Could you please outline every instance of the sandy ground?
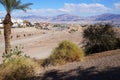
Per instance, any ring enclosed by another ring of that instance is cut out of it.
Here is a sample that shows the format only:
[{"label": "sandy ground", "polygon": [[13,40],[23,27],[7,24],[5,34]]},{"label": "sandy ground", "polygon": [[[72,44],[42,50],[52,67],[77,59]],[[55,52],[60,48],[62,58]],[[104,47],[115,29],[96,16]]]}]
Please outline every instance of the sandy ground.
[{"label": "sandy ground", "polygon": [[[18,29],[12,29],[12,36],[11,43],[12,47],[19,46],[23,47],[23,51],[29,56],[33,58],[43,59],[48,57],[51,53],[53,49],[57,46],[57,44],[64,40],[68,40],[72,41],[77,44],[79,44],[82,40],[82,36],[81,38],[82,34],[81,35],[82,31],[83,30],[76,31],[78,32],[69,33],[66,31],[62,31],[46,30],[38,30],[34,28],[27,28],[21,29],[22,28]],[[4,50],[4,39],[2,34],[0,37],[0,53],[2,53]],[[17,38],[17,35],[19,35],[21,36]],[[3,54],[0,54],[1,57],[2,55]],[[25,33],[25,37],[24,35]]]}]

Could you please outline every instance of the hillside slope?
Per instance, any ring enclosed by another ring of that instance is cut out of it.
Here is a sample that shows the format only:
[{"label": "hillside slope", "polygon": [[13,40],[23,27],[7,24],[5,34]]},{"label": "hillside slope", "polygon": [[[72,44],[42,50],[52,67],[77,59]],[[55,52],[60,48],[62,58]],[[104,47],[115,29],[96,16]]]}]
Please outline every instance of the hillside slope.
[{"label": "hillside slope", "polygon": [[47,69],[44,74],[38,77],[37,76],[35,80],[119,80],[120,78],[120,73],[119,75],[120,71],[120,49],[116,50],[115,50],[99,53],[87,56],[85,60],[81,62],[75,62],[66,64],[62,66],[60,66],[56,68],[56,67],[49,69],[47,67]]}]

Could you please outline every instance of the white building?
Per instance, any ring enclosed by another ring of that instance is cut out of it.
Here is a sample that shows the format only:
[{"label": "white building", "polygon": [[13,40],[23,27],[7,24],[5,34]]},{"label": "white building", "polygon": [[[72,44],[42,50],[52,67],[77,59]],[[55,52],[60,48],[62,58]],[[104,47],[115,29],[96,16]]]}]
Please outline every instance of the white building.
[{"label": "white building", "polygon": [[19,25],[23,25],[23,20],[19,19],[12,19],[13,25],[12,27],[19,27]]},{"label": "white building", "polygon": [[[12,27],[16,27],[23,26],[25,25],[22,19],[14,18],[11,19],[13,23]],[[3,23],[2,25],[3,19],[0,19],[0,27],[3,27]]]},{"label": "white building", "polygon": [[1,18],[0,21],[0,27],[3,27],[2,20]]}]

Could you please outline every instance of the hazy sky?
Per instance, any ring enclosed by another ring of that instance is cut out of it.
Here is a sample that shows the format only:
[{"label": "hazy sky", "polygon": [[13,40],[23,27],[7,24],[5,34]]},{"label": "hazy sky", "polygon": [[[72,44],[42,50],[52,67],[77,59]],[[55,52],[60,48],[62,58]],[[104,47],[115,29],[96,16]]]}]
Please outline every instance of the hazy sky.
[{"label": "hazy sky", "polygon": [[[35,15],[48,16],[53,16],[61,14],[73,14],[81,16],[88,16],[97,15],[105,13],[113,13],[120,14],[120,0],[20,0],[24,3],[33,3],[32,7],[31,5],[31,10],[28,10],[27,13],[26,13],[19,11],[14,11],[12,15],[15,16],[31,15]],[[0,5],[0,16],[4,16],[5,14],[4,8]]]}]

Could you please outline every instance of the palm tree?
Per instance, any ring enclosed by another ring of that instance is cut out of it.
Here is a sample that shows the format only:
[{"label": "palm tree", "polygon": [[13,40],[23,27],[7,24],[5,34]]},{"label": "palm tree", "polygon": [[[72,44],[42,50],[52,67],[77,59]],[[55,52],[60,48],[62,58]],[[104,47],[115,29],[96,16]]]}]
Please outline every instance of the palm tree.
[{"label": "palm tree", "polygon": [[13,10],[20,10],[27,11],[25,10],[30,8],[28,7],[33,4],[31,3],[23,4],[22,5],[21,0],[0,0],[0,2],[4,7],[6,11],[6,15],[3,22],[4,29],[4,33],[5,45],[5,52],[8,53],[9,52],[11,47],[10,42],[11,26],[13,25],[13,24],[11,20],[11,14]]}]

